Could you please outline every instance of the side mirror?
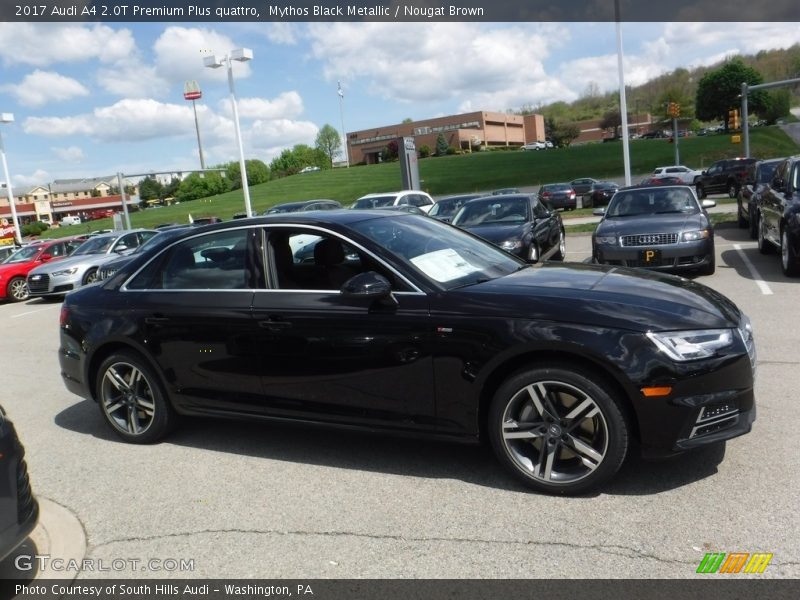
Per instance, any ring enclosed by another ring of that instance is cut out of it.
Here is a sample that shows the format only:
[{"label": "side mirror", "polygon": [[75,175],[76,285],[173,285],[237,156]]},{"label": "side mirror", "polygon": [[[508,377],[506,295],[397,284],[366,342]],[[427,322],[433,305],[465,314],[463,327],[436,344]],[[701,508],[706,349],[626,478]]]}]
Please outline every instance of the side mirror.
[{"label": "side mirror", "polygon": [[397,299],[393,296],[390,282],[383,276],[373,271],[358,274],[346,281],[342,286],[340,292],[344,298],[362,298],[380,301],[390,306],[397,306]]},{"label": "side mirror", "polygon": [[704,199],[701,203],[702,208],[705,209],[712,208],[716,206],[716,201],[708,199]]},{"label": "side mirror", "polygon": [[124,252],[129,250],[128,246],[127,246],[123,244],[117,246],[114,250],[115,253],[119,253],[120,254]]},{"label": "side mirror", "polygon": [[605,215],[605,207],[598,207],[593,210],[592,213],[595,216],[601,216],[601,217]]},{"label": "side mirror", "polygon": [[51,254],[47,253],[41,255],[40,260],[42,262],[46,262],[50,261],[53,257]]}]

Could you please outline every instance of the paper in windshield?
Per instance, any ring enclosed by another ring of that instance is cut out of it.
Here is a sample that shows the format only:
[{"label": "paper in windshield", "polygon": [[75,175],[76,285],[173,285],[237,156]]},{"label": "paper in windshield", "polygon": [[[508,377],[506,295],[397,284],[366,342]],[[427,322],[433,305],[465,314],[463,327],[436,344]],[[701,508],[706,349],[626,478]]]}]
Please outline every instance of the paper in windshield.
[{"label": "paper in windshield", "polygon": [[443,249],[415,257],[409,260],[426,275],[438,282],[448,282],[480,271],[480,269],[466,260],[455,249]]}]

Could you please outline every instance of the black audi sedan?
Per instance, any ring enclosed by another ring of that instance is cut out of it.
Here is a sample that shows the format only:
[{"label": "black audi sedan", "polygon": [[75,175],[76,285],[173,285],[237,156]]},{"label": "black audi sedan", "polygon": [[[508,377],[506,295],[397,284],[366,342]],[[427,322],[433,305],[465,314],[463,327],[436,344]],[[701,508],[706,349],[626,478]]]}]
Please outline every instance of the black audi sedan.
[{"label": "black audi sedan", "polygon": [[557,212],[547,209],[535,196],[523,194],[513,195],[509,194],[481,198],[467,201],[452,220],[453,225],[471,232],[532,263],[547,259],[563,260],[566,253],[565,233],[561,218]]},{"label": "black audi sedan", "polygon": [[705,275],[714,274],[715,267],[714,231],[705,209],[715,206],[714,200],[703,200],[701,205],[691,187],[683,185],[635,186],[620,189],[613,197],[606,210],[599,209],[594,213],[604,216],[592,235],[592,249],[594,263],[676,271],[693,270]]},{"label": "black audi sedan", "polygon": [[[149,250],[107,280],[68,294],[60,312],[60,359],[62,379],[70,391],[96,402],[102,418],[120,438],[133,443],[152,443],[166,436],[179,415],[294,421],[387,434],[414,434],[470,442],[488,438],[502,466],[531,488],[547,493],[572,494],[595,488],[612,478],[633,446],[650,455],[670,454],[748,433],[755,416],[753,388],[755,349],[749,320],[728,298],[700,284],[657,272],[584,264],[547,263],[536,267],[467,232],[428,217],[377,210],[311,213],[296,213],[226,223],[186,233]],[[313,263],[296,263],[292,254],[299,238],[316,239]]]},{"label": "black audi sedan", "polygon": [[19,441],[12,423],[0,405],[0,561],[12,553],[28,536],[35,527],[38,517],[38,504],[32,493],[24,457],[24,449]]}]

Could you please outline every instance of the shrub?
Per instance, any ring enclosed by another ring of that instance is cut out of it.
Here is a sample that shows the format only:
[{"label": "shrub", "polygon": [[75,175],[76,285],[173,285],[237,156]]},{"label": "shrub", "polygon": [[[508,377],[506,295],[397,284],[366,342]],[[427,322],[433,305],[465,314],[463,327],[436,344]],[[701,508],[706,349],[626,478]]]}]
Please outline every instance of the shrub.
[{"label": "shrub", "polygon": [[447,155],[454,155],[457,153],[457,149],[456,148],[452,146],[448,146],[446,152]]},{"label": "shrub", "polygon": [[419,148],[419,154],[420,158],[426,158],[430,156],[431,154],[431,148],[427,145],[421,145]]}]

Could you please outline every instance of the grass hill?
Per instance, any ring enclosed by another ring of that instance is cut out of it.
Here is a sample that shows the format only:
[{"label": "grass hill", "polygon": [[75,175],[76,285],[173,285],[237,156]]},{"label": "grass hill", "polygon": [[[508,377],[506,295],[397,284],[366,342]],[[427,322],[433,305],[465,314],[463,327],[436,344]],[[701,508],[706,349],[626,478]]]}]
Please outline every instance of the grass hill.
[{"label": "grass hill", "polygon": [[[433,195],[440,195],[490,190],[502,187],[537,186],[544,183],[567,181],[580,177],[609,178],[623,174],[622,142],[612,142],[540,151],[494,151],[419,160],[421,187]],[[305,173],[279,179],[251,187],[251,203],[255,212],[260,213],[269,207],[282,202],[320,198],[336,199],[346,205],[365,193],[399,190],[401,180],[398,162]],[[186,223],[190,214],[194,217],[217,216],[226,220],[244,210],[243,193],[238,191],[162,208],[131,212],[133,227],[153,227],[163,223],[175,222]],[[722,158],[737,156],[742,152],[741,144],[732,144],[730,136],[714,135],[701,137],[680,138],[679,145],[681,163],[697,168],[705,168],[711,163]],[[636,176],[652,172],[655,166],[674,164],[674,146],[663,139],[651,140],[634,140],[630,142],[631,170]],[[774,126],[752,129],[750,138],[751,155],[760,158],[778,157],[799,153],[800,149],[780,128]],[[59,237],[112,226],[109,219],[46,231],[43,237]]]}]

